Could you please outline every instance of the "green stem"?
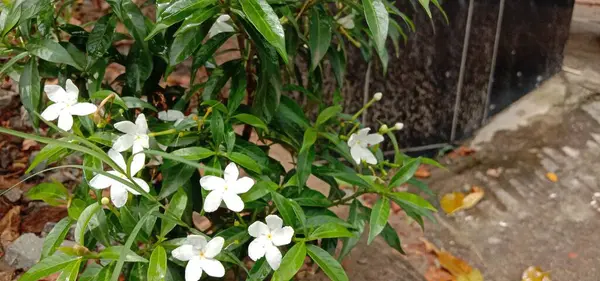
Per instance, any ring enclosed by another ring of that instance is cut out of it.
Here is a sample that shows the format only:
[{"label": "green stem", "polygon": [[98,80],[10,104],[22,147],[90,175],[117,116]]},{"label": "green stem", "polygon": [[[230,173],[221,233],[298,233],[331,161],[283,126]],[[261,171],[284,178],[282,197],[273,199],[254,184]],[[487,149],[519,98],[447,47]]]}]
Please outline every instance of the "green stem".
[{"label": "green stem", "polygon": [[331,207],[343,204],[354,199],[355,199],[360,196],[364,194],[366,192],[357,192],[352,195],[348,197],[344,198],[341,199],[337,201],[332,203],[330,206]]},{"label": "green stem", "polygon": [[177,130],[175,129],[169,129],[167,130],[166,130],[158,132],[154,132],[148,133],[148,136],[158,136],[172,134],[177,133]]}]

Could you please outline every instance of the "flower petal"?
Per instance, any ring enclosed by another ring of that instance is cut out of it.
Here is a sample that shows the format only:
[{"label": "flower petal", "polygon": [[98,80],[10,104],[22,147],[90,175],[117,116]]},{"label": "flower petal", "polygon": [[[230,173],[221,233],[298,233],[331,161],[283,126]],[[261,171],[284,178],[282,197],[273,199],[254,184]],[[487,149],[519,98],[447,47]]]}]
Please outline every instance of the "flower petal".
[{"label": "flower petal", "polygon": [[231,186],[230,187],[234,193],[239,194],[245,193],[249,191],[254,184],[254,180],[248,177],[243,177],[239,179]]},{"label": "flower petal", "polygon": [[[133,180],[136,184],[140,186],[144,191],[148,193],[150,190],[149,186],[146,181],[145,181],[142,179],[134,177]],[[135,195],[139,195],[139,192],[138,192],[134,190],[134,192],[131,192]]]},{"label": "flower petal", "polygon": [[351,147],[355,146],[357,141],[357,137],[356,133],[352,133],[354,134],[351,134],[347,143],[349,147]]},{"label": "flower petal", "polygon": [[377,164],[377,160],[373,153],[367,148],[363,148],[361,147],[359,151],[360,155],[360,158],[365,160],[368,164]]},{"label": "flower petal", "polygon": [[207,196],[205,199],[203,208],[205,212],[213,212],[217,210],[220,205],[222,200],[223,200],[223,193],[219,191],[211,191]]},{"label": "flower petal", "polygon": [[370,130],[370,128],[366,127],[368,128],[364,128],[358,131],[357,134],[360,140],[361,139],[365,139],[363,138],[367,136],[367,135]]},{"label": "flower petal", "polygon": [[283,225],[283,221],[279,216],[275,215],[268,215],[265,220],[267,225],[271,231],[278,229],[281,229]]},{"label": "flower petal", "polygon": [[128,134],[124,134],[126,135],[122,135],[119,137],[117,139],[113,144],[112,148],[118,152],[122,152],[128,150],[131,146],[132,148],[135,136]]},{"label": "flower petal", "polygon": [[167,111],[162,111],[158,112],[158,119],[162,120],[163,121],[177,121],[177,120],[185,118],[184,114],[180,111],[176,110],[165,110]]},{"label": "flower petal", "polygon": [[361,159],[362,151],[363,148],[358,145],[353,145],[355,146],[351,146],[350,153],[356,164],[360,164],[361,163]]},{"label": "flower petal", "polygon": [[200,184],[203,189],[208,190],[223,189],[226,183],[225,180],[219,177],[208,175],[210,176],[205,176],[200,179]]},{"label": "flower petal", "polygon": [[266,235],[270,233],[269,227],[265,224],[263,222],[257,221],[253,223],[248,227],[248,233],[253,237],[257,237],[257,238],[263,235]]},{"label": "flower petal", "polygon": [[57,119],[61,113],[61,111],[67,106],[63,103],[54,103],[49,106],[41,113],[41,117],[49,121],[53,121]]},{"label": "flower petal", "polygon": [[115,207],[119,208],[125,205],[127,201],[128,197],[128,193],[125,187],[120,182],[116,182],[112,184],[110,192],[111,200],[115,206]]},{"label": "flower petal", "polygon": [[136,130],[136,126],[133,122],[127,121],[122,121],[115,124],[114,123],[114,128],[124,133],[129,134],[135,134]]},{"label": "flower petal", "polygon": [[382,142],[384,139],[384,137],[382,135],[378,134],[370,134],[365,137],[365,141],[370,145],[375,145]]},{"label": "flower petal", "polygon": [[72,103],[77,101],[79,93],[79,91],[78,89],[71,79],[67,79],[65,87],[66,93],[66,99],[69,103],[69,101]]},{"label": "flower petal", "polygon": [[224,238],[220,237],[215,237],[209,241],[208,242],[204,248],[204,255],[208,258],[213,258],[218,255],[221,251],[223,247],[225,241]]},{"label": "flower petal", "polygon": [[266,260],[273,270],[277,270],[279,267],[281,263],[282,258],[282,254],[281,253],[277,247],[271,245],[266,247]]},{"label": "flower petal", "polygon": [[294,231],[292,227],[288,226],[282,228],[274,230],[272,233],[272,240],[274,245],[276,246],[280,246],[290,244],[293,236],[294,235]]},{"label": "flower petal", "polygon": [[188,261],[199,255],[199,251],[195,249],[194,248],[193,246],[188,244],[184,244],[184,245],[178,247],[172,251],[172,256],[178,260],[183,261]]},{"label": "flower petal", "polygon": [[188,244],[193,246],[196,250],[204,249],[207,243],[206,239],[204,236],[200,235],[188,235],[185,241],[185,244]]},{"label": "flower petal", "polygon": [[45,85],[44,87],[44,91],[50,100],[56,103],[62,103],[66,101],[67,99],[67,95],[65,91],[61,86],[57,85]]},{"label": "flower petal", "polygon": [[200,259],[200,265],[206,274],[212,277],[223,277],[225,274],[225,269],[220,261],[219,261],[215,259]]},{"label": "flower petal", "polygon": [[200,280],[203,271],[202,270],[200,259],[201,258],[198,257],[191,259],[186,266],[185,271],[185,280],[188,281],[196,281]]},{"label": "flower petal", "polygon": [[235,163],[231,162],[226,167],[224,171],[224,178],[225,180],[228,184],[235,183],[239,176],[239,170],[236,165]]},{"label": "flower petal", "polygon": [[58,119],[58,127],[63,130],[68,131],[72,128],[73,123],[73,119],[69,112],[65,110],[61,111],[59,116]]},{"label": "flower petal", "polygon": [[250,243],[248,249],[248,254],[250,258],[254,261],[256,261],[264,256],[266,252],[265,245],[265,239],[261,238],[257,238]]},{"label": "flower petal", "polygon": [[135,122],[136,128],[136,133],[141,134],[146,134],[148,130],[148,127],[146,119],[144,114],[142,113],[138,115]]},{"label": "flower petal", "polygon": [[137,153],[139,154],[134,154],[133,157],[130,167],[130,175],[132,175],[132,176],[136,174],[141,170],[142,170],[145,164],[145,154],[143,153]]},{"label": "flower petal", "polygon": [[96,174],[89,182],[89,183],[92,188],[99,189],[104,189],[110,186],[114,183],[114,180],[111,178],[101,174]]},{"label": "flower petal", "polygon": [[134,145],[134,149],[136,145],[137,146],[139,150],[133,152],[135,153],[144,149],[142,148],[149,148],[149,136],[147,135],[143,135],[139,134],[135,136]]},{"label": "flower petal", "polygon": [[109,158],[115,162],[122,170],[126,170],[126,164],[124,159],[122,155],[117,150],[113,149],[109,149],[108,154]]},{"label": "flower petal", "polygon": [[91,103],[76,103],[70,107],[69,111],[71,115],[84,116],[94,113],[97,109],[96,105],[95,105]]},{"label": "flower petal", "polygon": [[233,192],[225,192],[223,195],[223,200],[228,209],[235,212],[241,212],[244,208],[244,203],[241,198],[240,196],[239,196]]}]

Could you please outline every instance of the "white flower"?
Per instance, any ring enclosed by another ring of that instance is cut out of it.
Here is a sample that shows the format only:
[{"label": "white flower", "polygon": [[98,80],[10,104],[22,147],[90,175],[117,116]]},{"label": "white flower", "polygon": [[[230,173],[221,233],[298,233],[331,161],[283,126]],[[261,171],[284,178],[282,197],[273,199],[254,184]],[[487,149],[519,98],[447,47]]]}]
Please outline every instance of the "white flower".
[{"label": "white flower", "polygon": [[383,136],[379,134],[368,134],[371,128],[364,128],[355,133],[351,135],[348,141],[348,145],[350,148],[350,152],[353,158],[357,164],[360,164],[361,160],[365,160],[368,164],[376,164],[377,161],[373,153],[369,150],[368,146],[372,145],[376,145],[384,140]]},{"label": "white flower", "polygon": [[213,212],[218,209],[218,208],[223,200],[228,209],[235,212],[241,212],[244,208],[244,203],[238,194],[246,193],[254,184],[254,180],[248,177],[243,177],[238,179],[239,175],[239,171],[237,167],[234,163],[231,163],[226,166],[224,173],[224,178],[213,176],[205,176],[200,179],[200,185],[206,190],[212,191],[206,197],[203,207],[205,212]]},{"label": "white flower", "polygon": [[[96,189],[103,189],[111,187],[110,194],[112,203],[118,208],[124,206],[128,198],[128,193],[132,193],[134,195],[140,195],[140,193],[119,181],[99,173],[90,180],[90,186]],[[123,157],[120,153],[112,149],[111,148],[108,152],[109,157],[122,169],[125,171],[127,166]],[[143,179],[132,177],[133,181],[143,189],[144,191],[149,192],[149,186]],[[108,173],[130,182],[126,175],[114,170],[108,171]],[[136,174],[139,170],[134,169],[133,165],[131,165],[130,175]]]},{"label": "white flower", "polygon": [[396,124],[395,122],[394,129],[398,130],[402,130],[404,128],[404,124],[400,122],[397,122]]},{"label": "white flower", "polygon": [[227,32],[234,32],[234,28],[229,24],[226,22],[230,20],[230,16],[228,15],[222,15],[217,18],[217,19],[213,25],[210,29],[208,33],[209,38],[211,38],[216,35],[220,33]]},{"label": "white flower", "polygon": [[248,253],[249,257],[253,260],[256,261],[266,255],[266,260],[273,270],[277,270],[281,263],[282,255],[277,246],[282,246],[290,243],[294,234],[293,228],[289,226],[283,227],[283,222],[281,218],[275,215],[270,215],[266,217],[266,225],[258,220],[249,226],[248,231],[250,235],[256,238],[249,244]]},{"label": "white flower", "polygon": [[374,97],[375,101],[378,101],[382,99],[383,94],[381,92],[377,92],[376,94],[375,92],[373,99]]},{"label": "white flower", "polygon": [[89,103],[79,103],[78,100],[79,90],[69,78],[66,82],[66,90],[58,85],[45,85],[44,90],[50,100],[54,103],[46,108],[41,115],[45,120],[52,121],[56,120],[58,117],[58,127],[63,130],[67,131],[71,129],[73,124],[73,115],[82,116],[88,115],[94,113],[97,109],[96,105]]},{"label": "white flower", "polygon": [[175,110],[165,110],[167,111],[162,111],[158,112],[158,119],[163,120],[161,121],[171,122],[175,121],[174,125],[176,126],[179,123],[185,118],[185,116],[181,111]]},{"label": "white flower", "polygon": [[135,123],[128,121],[122,121],[115,124],[114,128],[126,134],[119,136],[111,148],[121,153],[131,148],[134,155],[131,165],[133,170],[140,171],[144,165],[145,161],[145,154],[140,152],[149,147],[148,125],[144,114],[139,114],[136,119]]},{"label": "white flower", "polygon": [[225,274],[225,269],[221,262],[213,258],[220,253],[223,247],[224,241],[223,237],[216,237],[207,242],[203,236],[197,235],[188,235],[183,245],[173,250],[172,254],[174,258],[183,261],[188,261],[185,270],[185,281],[195,281],[200,280],[203,272],[212,277],[223,277]]},{"label": "white flower", "polygon": [[346,16],[338,19],[337,18],[337,23],[341,25],[343,28],[348,29],[353,29],[355,26],[353,18],[354,18],[354,14],[350,14]]}]

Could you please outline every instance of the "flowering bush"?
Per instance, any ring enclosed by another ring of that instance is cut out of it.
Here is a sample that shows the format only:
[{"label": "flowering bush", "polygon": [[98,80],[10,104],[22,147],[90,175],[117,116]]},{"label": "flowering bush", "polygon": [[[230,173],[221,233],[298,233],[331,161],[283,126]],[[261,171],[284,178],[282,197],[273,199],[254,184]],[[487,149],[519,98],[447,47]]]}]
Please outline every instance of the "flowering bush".
[{"label": "flowering bush", "polygon": [[[108,0],[112,11],[85,28],[65,23],[67,3],[55,8],[50,0],[22,0],[0,4],[1,53],[12,57],[0,70],[18,82],[22,101],[38,133],[40,125],[48,130],[45,136],[0,128],[0,132],[31,139],[47,144],[34,159],[28,173],[41,163],[54,164],[70,154],[82,155],[82,165],[59,165],[36,173],[67,167],[82,169],[84,177],[71,193],[59,183],[43,183],[29,191],[30,196],[53,205],[67,205],[69,216],[59,222],[45,239],[41,261],[25,273],[20,280],[35,280],[60,271],[60,280],[118,280],[121,275],[128,280],[198,280],[206,276],[221,278],[228,273],[247,280],[289,280],[299,271],[307,255],[333,280],[349,280],[339,261],[351,252],[369,222],[368,243],[380,235],[390,246],[402,252],[400,240],[388,222],[391,200],[399,206],[420,225],[436,209],[420,196],[395,189],[406,183],[428,191],[425,185],[412,177],[420,163],[436,164],[432,159],[408,157],[401,152],[393,134],[404,126],[400,123],[390,127],[382,125],[378,131],[365,128],[358,120],[363,110],[384,97],[379,93],[355,115],[345,114],[339,103],[345,70],[345,42],[359,48],[368,60],[376,56],[387,66],[386,40],[389,36],[396,47],[404,31],[413,28],[409,19],[386,0],[295,1],[263,0],[156,0],[156,20],[151,22],[131,0]],[[191,61],[190,86],[185,89],[160,82],[186,61]],[[330,66],[338,83],[332,106],[323,93],[324,65]],[[124,65],[126,72],[106,85],[104,75],[108,64]],[[271,157],[274,147],[282,147],[294,157],[290,167]],[[328,185],[327,195],[310,188],[306,182],[312,175]],[[394,160],[385,159],[379,145],[386,140],[394,144]],[[371,209],[357,199],[366,193],[378,194],[378,200]],[[342,219],[329,209],[335,206],[349,206],[349,219]],[[308,102],[304,107],[283,92],[302,93]],[[73,224],[75,247],[61,246]],[[125,39],[134,41],[129,50],[116,49],[114,42]],[[221,52],[235,53],[221,64],[214,58]],[[232,50],[220,48],[229,38],[238,44]],[[125,25],[129,34],[115,32],[117,22]],[[203,82],[196,81],[201,69],[209,75]],[[419,1],[429,13],[429,1]],[[45,83],[57,77],[59,86]],[[193,216],[204,223],[195,227]]]}]

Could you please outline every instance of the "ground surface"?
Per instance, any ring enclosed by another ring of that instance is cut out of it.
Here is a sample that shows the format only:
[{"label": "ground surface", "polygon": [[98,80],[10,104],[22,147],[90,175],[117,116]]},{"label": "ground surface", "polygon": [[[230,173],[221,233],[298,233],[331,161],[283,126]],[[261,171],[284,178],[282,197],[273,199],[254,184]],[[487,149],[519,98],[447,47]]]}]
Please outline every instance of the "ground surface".
[{"label": "ground surface", "polygon": [[[429,281],[452,280],[435,273],[436,264],[428,252],[425,240],[456,255],[482,271],[486,281],[521,280],[522,273],[528,266],[538,266],[551,273],[552,280],[600,281],[600,236],[596,234],[600,226],[600,25],[597,9],[579,6],[576,10],[570,38],[566,51],[564,70],[494,119],[473,138],[469,145],[479,148],[475,154],[458,159],[449,159],[449,171],[433,171],[429,186],[438,194],[437,203],[443,194],[456,191],[464,191],[474,185],[484,188],[485,198],[473,208],[448,217],[442,212],[436,215],[438,224],[428,223],[424,236],[415,226],[408,226],[403,216],[395,216],[393,224],[403,237],[403,244],[409,254],[403,257],[387,252],[380,247],[359,246],[351,260],[346,265],[367,270],[372,278],[365,278],[364,273],[352,273],[350,280],[421,280],[405,273],[416,271],[424,275]],[[549,172],[557,174],[558,181],[553,182],[546,177]],[[388,257],[396,257],[393,265],[386,265]],[[400,262],[402,269],[395,266]]]}]

